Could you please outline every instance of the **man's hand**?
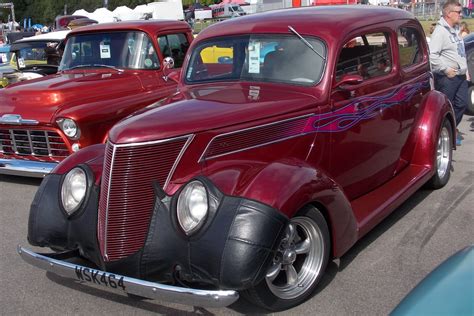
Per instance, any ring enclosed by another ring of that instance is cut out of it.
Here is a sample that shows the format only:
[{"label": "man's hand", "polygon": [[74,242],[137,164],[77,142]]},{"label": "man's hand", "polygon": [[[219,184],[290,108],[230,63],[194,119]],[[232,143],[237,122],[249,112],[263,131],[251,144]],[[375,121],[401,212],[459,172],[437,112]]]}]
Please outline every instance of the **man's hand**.
[{"label": "man's hand", "polygon": [[449,67],[445,70],[445,74],[446,74],[448,78],[452,78],[456,76],[458,71],[455,69]]}]

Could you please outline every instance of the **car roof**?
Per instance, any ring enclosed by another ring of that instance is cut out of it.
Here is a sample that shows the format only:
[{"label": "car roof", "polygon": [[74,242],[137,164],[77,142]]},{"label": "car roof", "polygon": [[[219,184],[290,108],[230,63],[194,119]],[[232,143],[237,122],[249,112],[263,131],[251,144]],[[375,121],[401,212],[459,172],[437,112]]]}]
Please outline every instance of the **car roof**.
[{"label": "car roof", "polygon": [[59,41],[64,39],[69,32],[72,32],[69,30],[61,30],[63,31],[58,31],[46,33],[29,37],[26,37],[19,40],[15,41],[15,43],[29,42],[34,41]]},{"label": "car roof", "polygon": [[339,5],[337,6],[322,6],[285,9],[264,12],[264,13],[243,16],[218,23],[210,26],[205,29],[199,34],[198,38],[202,40],[208,38],[216,36],[225,35],[257,33],[289,33],[288,26],[291,26],[301,34],[321,36],[327,38],[331,37],[336,38],[340,38],[341,34],[345,34],[353,30],[363,26],[395,20],[415,19],[412,14],[404,10],[380,6],[358,5]]},{"label": "car roof", "polygon": [[181,21],[167,20],[137,20],[135,21],[126,21],[107,23],[103,23],[85,26],[74,29],[69,36],[74,36],[72,35],[88,32],[113,31],[126,30],[138,30],[143,31],[149,33],[154,33],[158,31],[177,30],[185,30],[185,29],[190,31],[190,26],[186,23]]}]

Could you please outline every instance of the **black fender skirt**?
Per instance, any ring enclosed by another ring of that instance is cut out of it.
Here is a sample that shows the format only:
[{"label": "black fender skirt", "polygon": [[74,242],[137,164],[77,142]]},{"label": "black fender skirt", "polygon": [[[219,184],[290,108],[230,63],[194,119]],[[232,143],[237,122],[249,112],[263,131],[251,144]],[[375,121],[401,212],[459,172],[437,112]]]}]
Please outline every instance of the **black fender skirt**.
[{"label": "black fender skirt", "polygon": [[35,246],[50,247],[54,249],[78,250],[82,257],[90,261],[100,269],[146,280],[174,284],[189,285],[195,287],[243,290],[254,286],[262,281],[283,235],[288,219],[284,214],[269,206],[253,200],[223,195],[207,178],[202,177],[196,178],[205,185],[209,198],[209,212],[205,223],[193,236],[188,236],[181,230],[176,217],[176,207],[179,191],[173,196],[166,196],[159,186],[155,185],[157,194],[145,244],[138,252],[124,259],[112,262],[104,262],[99,249],[97,238],[97,213],[100,188],[91,182],[85,201],[79,210],[69,218],[62,209],[60,192],[63,175],[49,174],[44,178],[31,206],[28,230],[28,241]]}]

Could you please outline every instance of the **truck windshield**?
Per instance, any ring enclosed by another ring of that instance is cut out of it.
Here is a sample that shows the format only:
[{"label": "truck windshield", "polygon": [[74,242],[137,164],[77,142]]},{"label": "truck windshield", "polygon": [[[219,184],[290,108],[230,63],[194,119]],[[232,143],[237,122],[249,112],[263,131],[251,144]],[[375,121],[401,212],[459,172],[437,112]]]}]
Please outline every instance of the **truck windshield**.
[{"label": "truck windshield", "polygon": [[277,82],[301,85],[314,85],[320,81],[325,67],[325,61],[322,57],[326,57],[326,47],[321,40],[311,37],[305,37],[315,51],[310,48],[296,36],[280,35],[253,35],[245,36],[220,38],[201,43],[194,49],[187,68],[185,79],[187,83],[194,83],[214,81],[227,81],[231,80]]},{"label": "truck windshield", "polygon": [[158,57],[151,40],[145,33],[137,31],[127,31],[123,32],[115,32],[84,34],[73,36],[67,40],[62,60],[60,65],[59,70],[64,70],[87,67],[108,67],[120,69],[158,69],[160,66]]}]

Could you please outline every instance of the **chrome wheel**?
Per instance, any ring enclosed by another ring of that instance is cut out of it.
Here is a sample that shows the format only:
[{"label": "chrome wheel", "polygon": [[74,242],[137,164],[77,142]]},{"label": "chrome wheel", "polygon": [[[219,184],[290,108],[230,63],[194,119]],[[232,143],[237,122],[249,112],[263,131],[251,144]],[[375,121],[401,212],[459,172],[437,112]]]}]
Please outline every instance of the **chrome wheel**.
[{"label": "chrome wheel", "polygon": [[326,251],[323,237],[323,233],[315,221],[308,217],[294,217],[288,226],[284,237],[273,260],[273,263],[266,273],[265,279],[268,287],[273,294],[278,298],[288,300],[296,298],[302,295],[310,289],[322,271]]},{"label": "chrome wheel", "polygon": [[443,126],[438,140],[437,153],[437,172],[439,178],[443,178],[448,171],[450,163],[450,156],[451,152],[450,150],[451,146],[450,139],[450,134],[446,126]]}]

